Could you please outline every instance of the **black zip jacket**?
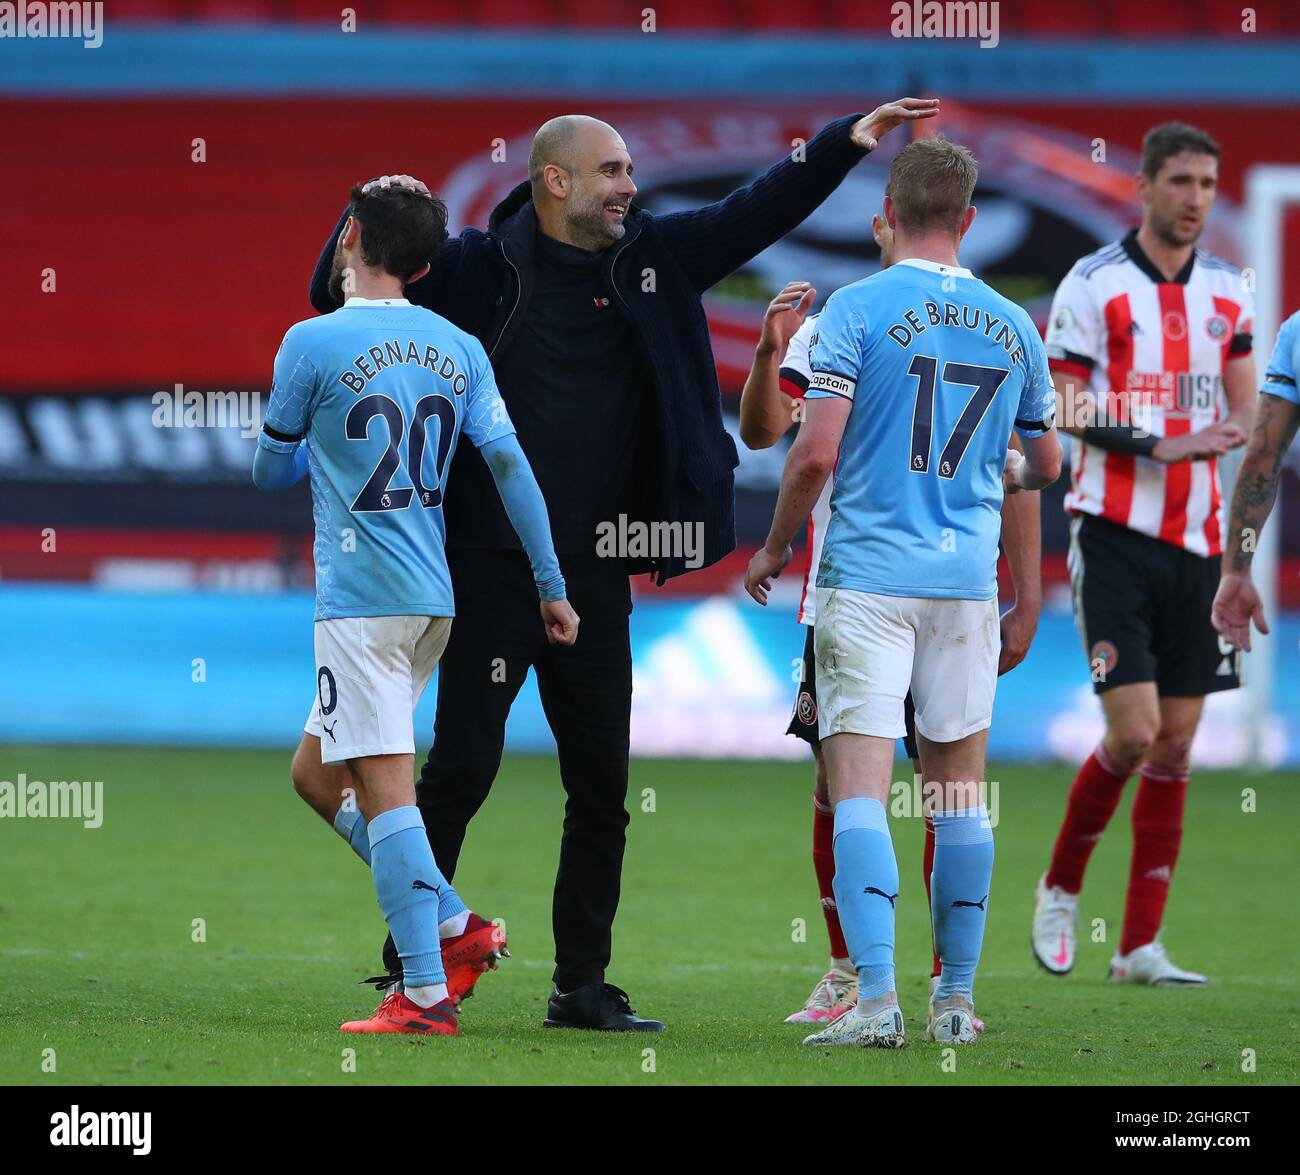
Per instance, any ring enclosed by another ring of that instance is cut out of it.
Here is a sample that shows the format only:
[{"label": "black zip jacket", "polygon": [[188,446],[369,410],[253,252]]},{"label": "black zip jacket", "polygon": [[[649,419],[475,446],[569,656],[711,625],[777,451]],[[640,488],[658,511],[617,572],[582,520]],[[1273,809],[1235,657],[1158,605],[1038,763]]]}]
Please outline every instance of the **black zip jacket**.
[{"label": "black zip jacket", "polygon": [[[646,468],[653,476],[647,495],[652,520],[703,528],[703,567],[715,563],[735,549],[734,470],[739,460],[735,444],[723,425],[716,371],[701,294],[799,225],[832,193],[867,151],[851,142],[850,130],[861,114],[834,120],[805,144],[802,159],[783,158],[751,183],[700,209],[657,216],[633,204],[625,218],[626,234],[605,251],[604,276],[618,309],[632,322],[651,370],[660,445]],[[405,288],[409,301],[434,311],[480,339],[490,358],[508,348],[530,294],[537,224],[528,182],[523,182],[492,211],[487,232],[470,227],[448,240],[431,264],[430,274]],[[448,497],[459,501],[448,517],[448,546],[472,545],[473,501],[492,488],[485,464],[473,446],[459,445],[450,472]],[[311,304],[323,314],[339,307],[327,290],[335,243],[346,219],[345,212],[324,247],[311,281]],[[630,570],[653,570],[658,584],[687,571],[684,555],[656,558]]]}]

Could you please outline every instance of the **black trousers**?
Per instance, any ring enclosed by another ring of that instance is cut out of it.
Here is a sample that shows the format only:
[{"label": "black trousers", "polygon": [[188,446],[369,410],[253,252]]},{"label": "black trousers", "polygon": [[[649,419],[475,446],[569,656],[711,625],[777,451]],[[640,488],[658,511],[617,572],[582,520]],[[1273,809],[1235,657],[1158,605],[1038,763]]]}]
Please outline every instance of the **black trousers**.
[{"label": "black trousers", "polygon": [[[564,991],[602,980],[611,955],[612,924],[618,907],[625,841],[632,675],[629,629],[630,583],[621,561],[588,555],[560,556],[569,599],[580,618],[579,638],[572,648],[548,645],[529,564],[523,552],[462,550],[448,552],[457,610],[448,644],[440,662],[434,742],[416,787],[418,804],[438,867],[453,880],[468,824],[488,796],[502,759],[507,716],[531,666],[535,672],[540,698],[557,746],[561,777],[567,797],[553,909],[557,985]],[[384,958],[391,970],[401,969],[390,936]]]}]

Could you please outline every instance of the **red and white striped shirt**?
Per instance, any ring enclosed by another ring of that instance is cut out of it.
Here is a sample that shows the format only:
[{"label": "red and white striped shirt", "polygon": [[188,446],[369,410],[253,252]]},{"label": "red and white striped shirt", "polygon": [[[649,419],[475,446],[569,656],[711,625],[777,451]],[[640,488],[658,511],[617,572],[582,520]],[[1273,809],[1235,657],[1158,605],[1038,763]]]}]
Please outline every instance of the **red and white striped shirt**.
[{"label": "red and white striped shirt", "polygon": [[[1226,415],[1222,375],[1229,358],[1251,353],[1254,303],[1238,268],[1198,248],[1173,282],[1165,279],[1138,246],[1134,229],[1124,239],[1084,257],[1074,265],[1055,295],[1046,339],[1051,371],[1065,372],[1087,381],[1086,392],[1096,405],[1098,424],[1130,424],[1160,438],[1200,431]],[[1149,457],[1107,451],[1074,437],[1071,488],[1064,503],[1068,512],[1094,514],[1205,557],[1221,554],[1224,507],[1216,460],[1164,464]]]},{"label": "red and white striped shirt", "polygon": [[[830,502],[834,477],[827,480],[809,516],[807,542],[808,561],[805,569],[797,621],[808,626],[816,623],[816,577],[826,530],[830,519]],[[815,329],[816,315],[810,315],[791,338],[779,370],[780,389],[794,399],[804,398],[812,375],[808,360],[809,341]]]}]

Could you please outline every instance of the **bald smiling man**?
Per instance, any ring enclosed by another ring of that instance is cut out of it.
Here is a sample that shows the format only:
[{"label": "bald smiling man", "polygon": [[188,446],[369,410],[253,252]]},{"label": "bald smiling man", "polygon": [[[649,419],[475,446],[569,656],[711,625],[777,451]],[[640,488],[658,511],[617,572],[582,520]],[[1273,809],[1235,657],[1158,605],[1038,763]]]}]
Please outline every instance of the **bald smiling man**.
[{"label": "bald smiling man", "polygon": [[[632,669],[629,637],[630,575],[650,573],[657,584],[718,561],[734,549],[734,445],[722,422],[719,390],[701,294],[802,223],[890,129],[938,114],[938,101],[907,98],[829,123],[796,158],[787,156],[725,199],[695,210],[657,216],[635,205],[634,161],[616,128],[583,114],[552,118],[538,130],[530,150],[528,176],[493,211],[486,231],[467,227],[430,259],[429,273],[406,287],[407,300],[442,315],[483,342],[524,452],[543,491],[570,602],[582,620],[576,645],[549,644],[538,614],[532,573],[483,460],[471,445],[457,448],[442,509],[457,616],[439,670],[434,743],[417,786],[418,801],[437,864],[453,880],[467,825],[487,797],[501,763],[508,713],[531,667],[557,747],[566,804],[553,906],[556,963],[546,1026],[658,1032],[664,1024],[635,1014],[624,991],[606,982],[625,844]],[[336,241],[346,213],[324,247],[312,281],[311,303],[323,314],[340,308],[329,282]],[[608,541],[647,527],[676,541],[648,556]],[[400,983],[400,962],[389,939],[381,988]],[[428,190],[408,175],[371,181]]]}]

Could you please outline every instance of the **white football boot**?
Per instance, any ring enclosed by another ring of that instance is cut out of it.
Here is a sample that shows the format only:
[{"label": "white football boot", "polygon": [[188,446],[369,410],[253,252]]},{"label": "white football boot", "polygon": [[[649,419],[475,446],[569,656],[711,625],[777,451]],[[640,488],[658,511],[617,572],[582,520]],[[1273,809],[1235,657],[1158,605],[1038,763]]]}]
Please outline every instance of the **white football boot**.
[{"label": "white football boot", "polygon": [[1051,974],[1064,975],[1074,967],[1077,947],[1077,914],[1078,895],[1070,894],[1057,887],[1046,887],[1044,875],[1039,881],[1035,895],[1035,909],[1030,940],[1036,961]]},{"label": "white football boot", "polygon": [[982,1023],[977,1030],[973,1004],[964,995],[954,994],[930,1003],[928,1020],[924,1040],[948,1044],[972,1044],[983,1029]]},{"label": "white football boot", "polygon": [[1124,955],[1116,953],[1111,962],[1108,979],[1112,982],[1167,987],[1197,987],[1207,985],[1207,976],[1179,968],[1168,959],[1163,945],[1157,939]]},{"label": "white football boot", "polygon": [[[970,1012],[971,1023],[977,1035],[985,1032],[986,1026],[982,1019],[975,1015],[972,1008]],[[933,1009],[935,993],[939,982],[939,976],[932,976],[929,982],[929,993],[931,1008],[931,1019],[933,1019]],[[926,1040],[935,1039],[927,1035]]]},{"label": "white football boot", "polygon": [[864,1013],[858,1005],[834,1020],[824,1029],[805,1038],[802,1044],[816,1046],[846,1046],[892,1048],[902,1048],[906,1043],[903,1017],[896,1002],[872,1001],[880,1006],[869,1013]]},{"label": "white football boot", "polygon": [[815,1023],[833,1020],[846,1013],[858,1002],[858,975],[851,965],[847,971],[834,965],[816,984],[802,1009],[785,1018],[785,1023]]}]

